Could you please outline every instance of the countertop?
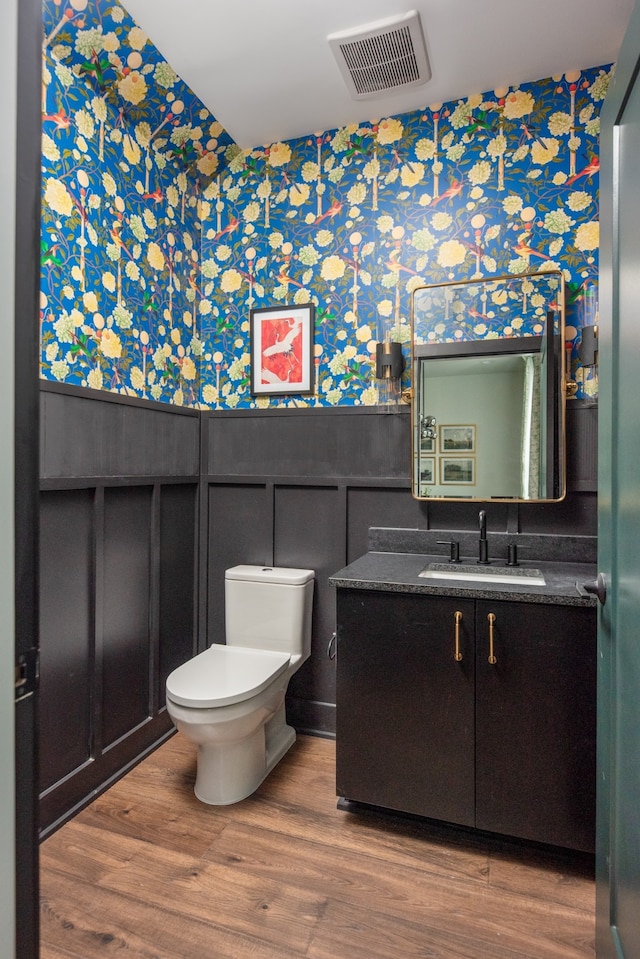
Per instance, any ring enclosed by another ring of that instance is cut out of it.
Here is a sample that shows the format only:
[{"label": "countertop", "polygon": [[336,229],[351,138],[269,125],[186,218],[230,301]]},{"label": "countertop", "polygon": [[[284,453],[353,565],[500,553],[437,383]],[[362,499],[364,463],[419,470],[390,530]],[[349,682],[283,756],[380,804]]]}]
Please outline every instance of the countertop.
[{"label": "countertop", "polygon": [[524,568],[534,567],[544,575],[546,585],[523,585],[514,578],[514,584],[497,584],[482,582],[461,582],[453,580],[434,580],[419,577],[420,570],[431,563],[443,564],[443,556],[418,553],[385,552],[371,551],[329,577],[330,585],[342,588],[463,597],[573,606],[597,606],[597,599],[583,590],[582,584],[596,579],[596,566],[588,563],[538,561],[520,565]]}]

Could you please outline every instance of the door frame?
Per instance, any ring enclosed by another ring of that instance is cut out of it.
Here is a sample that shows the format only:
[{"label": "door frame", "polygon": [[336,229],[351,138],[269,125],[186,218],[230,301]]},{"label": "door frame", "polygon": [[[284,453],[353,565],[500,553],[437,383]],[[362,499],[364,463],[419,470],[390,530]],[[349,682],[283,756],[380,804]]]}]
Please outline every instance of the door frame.
[{"label": "door frame", "polygon": [[[598,569],[604,573],[611,587],[617,580],[615,541],[615,523],[617,490],[614,478],[616,452],[613,438],[617,412],[614,387],[620,347],[617,320],[619,305],[616,271],[618,262],[619,156],[619,123],[626,104],[629,90],[640,70],[640,2],[636,2],[618,58],[614,75],[601,113],[600,160],[601,193],[600,200],[600,220],[601,226],[599,275],[600,313],[599,336],[598,524]],[[611,599],[598,609],[598,730],[596,856],[596,954],[599,959],[623,959],[615,925],[614,878],[615,868],[613,838],[616,828],[615,786],[616,780],[615,653],[616,615],[615,602]]]},{"label": "door frame", "polygon": [[[14,455],[0,458],[2,527],[7,509],[11,515],[11,534],[2,533],[0,589],[4,593],[11,583],[11,598],[0,604],[4,616],[12,615],[11,629],[4,620],[0,654],[1,754],[12,755],[1,784],[3,803],[8,801],[3,792],[10,789],[14,807],[13,816],[2,819],[13,826],[12,835],[2,834],[2,841],[12,844],[10,854],[1,847],[0,870],[10,863],[13,875],[4,878],[3,888],[10,893],[3,906],[7,923],[11,914],[12,930],[2,937],[5,943],[15,943],[15,955],[22,959],[35,959],[39,954],[38,763],[37,684],[38,624],[39,374],[39,299],[41,160],[41,108],[42,12],[40,0],[9,0],[10,11],[3,18],[1,69],[8,74],[4,84],[6,112],[16,109],[5,125],[10,146],[0,153],[0,164],[15,164],[11,172],[6,168],[2,183],[15,183],[15,191],[8,189],[0,202],[13,209],[4,211],[2,239],[7,255],[0,257],[0,269],[11,270],[11,282],[3,276],[3,347],[6,355],[15,357],[3,372],[0,385],[2,395],[0,428],[7,432],[3,448]],[[18,662],[26,662],[28,685],[21,688],[24,694],[16,703],[15,667]],[[5,500],[5,485],[11,482],[10,500]],[[11,149],[11,129],[15,129],[15,149]],[[13,568],[11,577],[5,564],[10,561]],[[11,722],[3,714],[11,712]]]}]

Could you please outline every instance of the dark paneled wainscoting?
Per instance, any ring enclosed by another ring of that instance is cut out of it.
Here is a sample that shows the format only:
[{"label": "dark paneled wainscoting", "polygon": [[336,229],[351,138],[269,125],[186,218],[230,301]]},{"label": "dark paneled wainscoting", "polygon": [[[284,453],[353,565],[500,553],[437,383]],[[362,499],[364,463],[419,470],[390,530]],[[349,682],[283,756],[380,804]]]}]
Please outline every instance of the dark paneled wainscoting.
[{"label": "dark paneled wainscoting", "polygon": [[[43,447],[51,453],[43,460],[40,500],[40,827],[44,837],[166,737],[173,728],[164,705],[164,686],[170,671],[194,654],[197,644],[196,568],[198,533],[198,417],[176,415],[144,405],[117,404],[94,395],[44,393]],[[196,459],[181,466],[196,470],[189,475],[151,475],[149,467],[167,466],[176,449],[194,449]],[[157,412],[164,419],[159,430],[149,419]],[[133,473],[126,476],[121,467],[124,462]],[[98,423],[101,434],[99,441],[93,433]],[[96,451],[93,461],[87,450]]]},{"label": "dark paneled wainscoting", "polygon": [[[410,488],[410,420],[408,407],[391,413],[375,408],[304,408],[200,413],[78,388],[43,383],[41,427],[41,823],[45,835],[153,748],[172,728],[163,703],[165,678],[172,669],[212,642],[224,642],[224,570],[238,563],[308,567],[316,572],[311,658],[292,679],[287,700],[289,720],[297,729],[331,736],[335,730],[335,663],[327,653],[335,627],[335,595],[327,577],[368,550],[369,527],[451,530],[477,530],[478,505],[466,503],[423,503],[412,499]],[[584,443],[596,427],[592,410],[570,429],[570,463],[579,464],[579,477],[561,504],[488,504],[489,530],[595,536],[596,506],[593,442]]]}]

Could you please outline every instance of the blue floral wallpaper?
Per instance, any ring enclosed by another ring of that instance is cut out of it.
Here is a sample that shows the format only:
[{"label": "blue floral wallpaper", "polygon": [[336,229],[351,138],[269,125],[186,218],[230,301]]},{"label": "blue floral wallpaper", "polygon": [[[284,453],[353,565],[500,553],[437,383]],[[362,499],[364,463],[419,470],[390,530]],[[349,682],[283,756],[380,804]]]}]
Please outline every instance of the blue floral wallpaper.
[{"label": "blue floral wallpaper", "polygon": [[200,276],[200,204],[202,190],[236,148],[218,122],[184,84],[119,4],[90,0],[45,0],[42,105],[43,202],[42,207],[41,370],[44,378],[179,404],[198,405],[200,389],[199,365],[202,348],[199,336]]},{"label": "blue floral wallpaper", "polygon": [[[43,90],[43,215],[42,376],[174,403],[221,409],[283,405],[372,405],[380,401],[372,364],[377,339],[387,336],[409,348],[411,293],[420,284],[542,269],[562,269],[568,289],[567,334],[574,341],[581,324],[593,322],[599,247],[598,172],[599,114],[611,74],[608,66],[493,91],[402,115],[242,151],[181,81],[120,5],[96,0],[44,1],[45,67]],[[250,396],[250,310],[256,307],[315,303],[315,395],[302,397]]]}]

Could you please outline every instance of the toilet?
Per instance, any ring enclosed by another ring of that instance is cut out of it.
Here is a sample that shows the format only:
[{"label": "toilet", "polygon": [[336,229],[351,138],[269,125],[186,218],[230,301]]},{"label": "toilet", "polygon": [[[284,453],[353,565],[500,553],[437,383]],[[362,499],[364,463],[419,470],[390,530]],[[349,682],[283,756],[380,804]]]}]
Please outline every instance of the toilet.
[{"label": "toilet", "polygon": [[226,805],[240,801],[253,793],[295,741],[295,730],[286,723],[285,696],[290,678],[310,655],[314,570],[240,565],[226,570],[225,578],[226,645],[215,644],[171,672],[166,683],[166,703],[168,712],[178,730],[198,747],[195,794],[202,802],[214,805]]}]

